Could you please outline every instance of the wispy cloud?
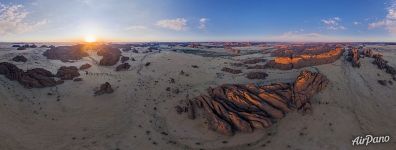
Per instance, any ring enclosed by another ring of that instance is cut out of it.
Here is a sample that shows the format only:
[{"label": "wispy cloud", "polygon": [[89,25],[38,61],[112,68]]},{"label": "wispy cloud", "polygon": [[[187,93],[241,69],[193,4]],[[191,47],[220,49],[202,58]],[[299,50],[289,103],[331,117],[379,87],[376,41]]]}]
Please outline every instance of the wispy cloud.
[{"label": "wispy cloud", "polygon": [[341,25],[340,26],[341,18],[337,17],[332,17],[334,18],[323,19],[321,20],[324,25],[325,25],[328,30],[344,30],[347,28],[345,27]]},{"label": "wispy cloud", "polygon": [[362,23],[355,21],[353,23],[354,25],[358,25]]},{"label": "wispy cloud", "polygon": [[198,28],[202,30],[205,30],[206,29],[206,25],[208,20],[207,18],[201,18],[199,21],[199,27]]},{"label": "wispy cloud", "polygon": [[157,21],[156,25],[162,28],[164,28],[177,31],[182,31],[187,29],[187,20],[183,18],[177,18],[175,19],[166,19]]},{"label": "wispy cloud", "polygon": [[125,30],[130,31],[138,31],[147,30],[148,28],[148,27],[140,25],[134,25],[132,26],[126,27]]},{"label": "wispy cloud", "polygon": [[370,23],[368,26],[369,29],[379,28],[382,27],[386,28],[390,33],[395,34],[396,34],[396,0],[394,0],[387,9],[387,14],[385,18],[376,22]]},{"label": "wispy cloud", "polygon": [[26,19],[29,13],[25,10],[23,9],[23,5],[5,5],[0,3],[0,35],[6,36],[4,35],[6,35],[23,33],[32,31],[37,28],[46,24],[47,24],[47,20],[44,20],[36,22],[27,22]]}]

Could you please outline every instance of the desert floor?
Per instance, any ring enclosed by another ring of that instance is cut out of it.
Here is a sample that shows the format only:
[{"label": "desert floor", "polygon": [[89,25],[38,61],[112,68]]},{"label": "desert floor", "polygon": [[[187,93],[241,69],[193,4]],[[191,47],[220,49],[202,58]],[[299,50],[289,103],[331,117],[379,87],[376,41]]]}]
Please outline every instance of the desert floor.
[{"label": "desert floor", "polygon": [[[124,52],[123,56],[132,56],[137,61],[130,61],[132,68],[127,71],[115,72],[115,66],[109,67],[97,66],[100,57],[93,55],[80,61],[72,63],[66,63],[56,60],[48,60],[40,54],[45,50],[40,48],[18,51],[3,45],[0,49],[0,60],[10,62],[25,70],[40,67],[50,70],[54,73],[61,66],[79,66],[85,63],[94,65],[86,71],[80,71],[83,82],[68,81],[55,87],[38,89],[26,89],[15,81],[11,81],[0,74],[0,150],[109,150],[152,149],[174,150],[179,149],[294,149],[306,150],[329,149],[339,149],[343,150],[352,149],[394,149],[396,145],[396,84],[385,86],[378,84],[376,80],[390,80],[391,76],[371,64],[372,58],[363,58],[361,68],[353,68],[343,57],[334,63],[312,67],[302,68],[321,72],[326,75],[330,81],[329,86],[312,99],[313,111],[309,115],[296,112],[289,113],[270,128],[247,134],[239,133],[231,137],[221,135],[208,129],[204,119],[200,117],[194,120],[187,119],[186,114],[178,115],[174,108],[184,100],[203,94],[209,86],[216,86],[225,83],[257,83],[264,84],[276,82],[292,82],[302,69],[285,71],[268,69],[264,71],[270,75],[264,80],[250,80],[245,77],[246,72],[253,71],[242,68],[243,74],[235,75],[220,71],[222,67],[230,67],[230,63],[248,58],[259,57],[269,57],[269,54],[247,54],[242,56],[228,57],[205,57],[168,50],[164,50],[160,52],[138,53]],[[364,136],[368,134],[379,136],[390,135],[391,139],[389,143],[373,144],[367,146],[352,146],[352,140],[357,136]],[[110,82],[115,90],[115,93],[98,96],[93,95],[93,90],[104,82]],[[396,66],[396,50],[385,50],[381,51],[392,66]],[[11,58],[17,55],[23,55],[28,58],[28,62],[24,63],[11,62]],[[150,66],[143,66],[147,62],[151,62]],[[175,83],[170,83],[171,78],[175,79]],[[187,74],[180,74],[182,70]],[[197,65],[198,69],[191,66]],[[168,86],[171,90],[167,91]]]}]

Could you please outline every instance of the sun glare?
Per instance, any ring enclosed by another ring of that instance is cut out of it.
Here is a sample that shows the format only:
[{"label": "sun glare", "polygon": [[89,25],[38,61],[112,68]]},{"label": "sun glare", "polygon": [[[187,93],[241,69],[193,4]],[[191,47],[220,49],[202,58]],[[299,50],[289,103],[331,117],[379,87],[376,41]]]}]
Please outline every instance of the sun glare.
[{"label": "sun glare", "polygon": [[84,38],[85,42],[90,43],[96,42],[97,40],[95,36],[89,35]]}]

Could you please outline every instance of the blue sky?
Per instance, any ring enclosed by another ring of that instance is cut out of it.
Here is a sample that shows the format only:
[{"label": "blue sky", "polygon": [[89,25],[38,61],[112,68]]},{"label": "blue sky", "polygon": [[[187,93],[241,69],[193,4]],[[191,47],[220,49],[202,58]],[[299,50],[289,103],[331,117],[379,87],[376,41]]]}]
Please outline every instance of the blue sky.
[{"label": "blue sky", "polygon": [[81,40],[84,36],[92,35],[103,41],[121,41],[125,42],[144,41],[310,41],[314,42],[329,41],[391,41],[396,42],[396,0],[306,0],[302,1],[290,0],[267,1],[261,0],[67,0],[0,0],[0,41],[72,41]]}]

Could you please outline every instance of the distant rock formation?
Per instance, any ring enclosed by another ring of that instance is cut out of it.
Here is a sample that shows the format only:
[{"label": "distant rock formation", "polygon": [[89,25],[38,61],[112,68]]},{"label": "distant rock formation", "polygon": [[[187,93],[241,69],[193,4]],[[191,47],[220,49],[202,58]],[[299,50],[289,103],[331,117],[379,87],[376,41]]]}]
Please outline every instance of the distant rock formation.
[{"label": "distant rock formation", "polygon": [[78,72],[78,68],[74,66],[68,66],[70,67],[64,66],[63,66],[59,68],[57,73],[56,76],[57,77],[61,79],[62,80],[73,80],[73,78],[80,76],[80,73]]},{"label": "distant rock formation", "polygon": [[325,76],[319,73],[315,73],[308,71],[302,71],[293,84],[283,83],[274,83],[269,85],[257,86],[253,84],[242,85],[234,84],[228,84],[213,88],[209,88],[208,91],[209,95],[201,95],[192,100],[198,108],[200,108],[204,110],[208,123],[210,129],[225,135],[232,135],[236,132],[251,132],[255,129],[268,128],[273,124],[275,120],[283,118],[287,112],[289,112],[295,109],[306,111],[310,111],[311,107],[310,98],[325,88],[329,81]]},{"label": "distant rock formation", "polygon": [[15,56],[12,60],[16,62],[26,62],[27,60],[27,58],[21,55],[17,55],[19,56]]},{"label": "distant rock formation", "polygon": [[5,62],[1,62],[3,63],[0,63],[0,74],[6,75],[6,79],[7,78],[14,81],[15,80],[17,81],[26,88],[41,88],[54,86],[63,83],[63,81],[55,81],[54,76],[51,72],[41,68],[37,68],[29,70],[28,69],[25,73],[24,71],[13,64]]},{"label": "distant rock formation", "polygon": [[81,70],[89,69],[92,65],[91,65],[87,63],[82,65],[78,68]]},{"label": "distant rock formation", "polygon": [[230,73],[235,74],[239,74],[243,72],[241,70],[233,69],[225,67],[224,66],[221,70],[221,71]]},{"label": "distant rock formation", "polygon": [[120,64],[120,65],[116,67],[116,71],[126,71],[127,70],[132,66],[128,63],[122,63],[124,64]]},{"label": "distant rock formation", "polygon": [[53,47],[43,53],[43,55],[47,57],[47,59],[60,60],[63,62],[68,62],[72,60],[79,60],[84,57],[88,56],[88,53],[83,50],[83,45],[75,45],[73,46],[65,46]]},{"label": "distant rock formation", "polygon": [[277,57],[273,60],[269,61],[266,65],[267,68],[274,68],[284,70],[297,69],[305,67],[326,64],[334,62],[339,59],[342,55],[344,51],[342,48],[335,48],[335,49],[325,52],[317,54],[317,52],[311,52],[315,54],[308,54],[310,53],[293,56],[285,57]]},{"label": "distant rock formation", "polygon": [[130,58],[125,56],[121,56],[121,63],[124,63],[130,59]]},{"label": "distant rock formation", "polygon": [[18,47],[17,50],[26,50],[28,48],[26,47],[20,46],[22,47]]},{"label": "distant rock formation", "polygon": [[104,57],[100,60],[99,65],[106,66],[112,66],[116,64],[119,60],[121,55],[121,51],[117,48],[109,47],[111,46],[104,46],[100,48],[100,49],[97,53],[99,56],[103,56]]},{"label": "distant rock formation", "polygon": [[246,78],[251,79],[264,79],[269,75],[267,73],[263,72],[249,72],[246,76]]},{"label": "distant rock formation", "polygon": [[267,61],[265,60],[267,59],[259,58],[254,58],[256,59],[251,59],[243,61],[243,64],[255,64],[263,62]]},{"label": "distant rock formation", "polygon": [[101,95],[104,94],[109,94],[114,92],[113,88],[112,88],[110,83],[109,82],[105,82],[103,85],[102,83],[98,90],[96,90],[94,94],[95,94],[95,96]]}]

